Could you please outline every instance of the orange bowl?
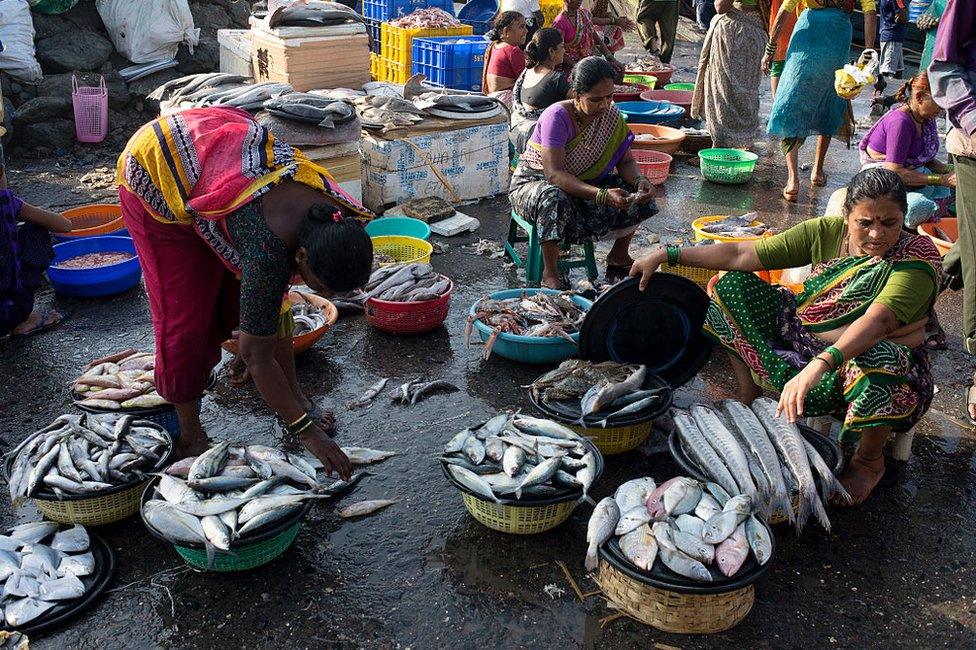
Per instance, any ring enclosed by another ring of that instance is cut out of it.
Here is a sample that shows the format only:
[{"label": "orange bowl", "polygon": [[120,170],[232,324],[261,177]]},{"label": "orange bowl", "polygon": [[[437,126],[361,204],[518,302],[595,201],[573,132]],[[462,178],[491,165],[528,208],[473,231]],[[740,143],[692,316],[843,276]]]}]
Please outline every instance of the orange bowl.
[{"label": "orange bowl", "polygon": [[682,107],[685,112],[685,117],[690,117],[690,110],[693,98],[693,91],[668,90],[657,90],[654,89],[645,91],[640,94],[640,99],[646,101],[667,101]]},{"label": "orange bowl", "polygon": [[[295,355],[301,354],[309,349],[334,325],[338,318],[338,310],[332,302],[317,295],[313,294],[294,291],[290,291],[288,297],[292,304],[309,303],[325,311],[326,323],[322,327],[307,333],[293,337],[293,349]],[[222,343],[222,348],[235,355],[239,353],[238,339],[228,339]]]},{"label": "orange bowl", "polygon": [[[631,146],[636,149],[650,149],[662,152],[670,155],[679,149],[686,136],[681,130],[661,125],[639,124],[629,124],[630,131],[635,135],[635,139]],[[644,141],[638,140],[636,137],[643,134],[655,136],[656,140]]]},{"label": "orange bowl", "polygon": [[[952,247],[954,242],[958,239],[958,226],[956,218],[944,218],[937,222],[930,222],[922,224],[918,227],[918,231],[927,236],[932,240],[943,257],[947,254]],[[940,237],[937,233],[937,228],[953,240],[948,241]]]},{"label": "orange bowl", "polygon": [[78,237],[86,237],[109,234],[124,228],[120,206],[115,204],[92,204],[64,210],[62,215],[72,223],[73,229],[65,235],[73,238]]}]

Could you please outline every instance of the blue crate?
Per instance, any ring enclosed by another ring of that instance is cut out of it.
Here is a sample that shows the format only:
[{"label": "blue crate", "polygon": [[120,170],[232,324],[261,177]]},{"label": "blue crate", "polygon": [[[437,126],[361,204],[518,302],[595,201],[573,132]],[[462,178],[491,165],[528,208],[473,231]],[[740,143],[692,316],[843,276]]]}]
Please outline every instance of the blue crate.
[{"label": "blue crate", "polygon": [[423,73],[431,83],[453,89],[475,91],[482,91],[481,86],[484,56],[489,41],[475,36],[414,38],[412,54],[412,70],[414,74]]},{"label": "blue crate", "polygon": [[371,52],[377,54],[381,54],[381,22],[366,18],[365,22],[367,30],[371,38],[369,47]]},{"label": "blue crate", "polygon": [[387,21],[413,12],[418,9],[428,7],[436,7],[454,15],[453,0],[363,0],[363,16],[368,19],[379,22]]},{"label": "blue crate", "polygon": [[477,20],[459,19],[464,24],[470,25],[472,27],[474,35],[483,35],[492,28],[492,24],[490,20],[485,21]]}]

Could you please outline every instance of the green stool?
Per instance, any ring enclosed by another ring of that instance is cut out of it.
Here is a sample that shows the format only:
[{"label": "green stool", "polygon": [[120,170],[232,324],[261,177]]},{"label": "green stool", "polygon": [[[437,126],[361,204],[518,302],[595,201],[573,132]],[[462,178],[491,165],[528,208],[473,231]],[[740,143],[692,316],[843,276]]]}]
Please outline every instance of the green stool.
[{"label": "green stool", "polygon": [[[526,269],[526,284],[531,285],[539,285],[543,270],[543,261],[541,247],[535,224],[524,219],[512,209],[508,238],[505,244],[505,250],[517,267]],[[590,281],[597,279],[598,273],[591,241],[587,241],[582,244],[583,252],[583,259],[560,259],[558,263],[558,271],[567,272],[573,268],[585,268]],[[528,242],[528,251],[524,260],[515,249],[515,243]],[[564,244],[561,248],[562,252],[570,250],[570,244]],[[520,235],[519,230],[526,232],[527,236]]]}]

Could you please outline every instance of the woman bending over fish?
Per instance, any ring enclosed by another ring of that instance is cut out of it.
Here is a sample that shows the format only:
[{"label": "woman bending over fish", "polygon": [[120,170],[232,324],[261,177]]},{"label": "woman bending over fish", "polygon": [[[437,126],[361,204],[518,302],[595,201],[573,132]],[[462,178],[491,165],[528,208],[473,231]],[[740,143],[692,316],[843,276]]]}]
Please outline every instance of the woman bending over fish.
[{"label": "woman bending over fish", "polygon": [[[739,400],[749,405],[764,389],[781,392],[778,411],[792,421],[805,416],[836,414],[843,419],[841,441],[861,442],[840,480],[858,504],[868,497],[884,473],[883,446],[892,433],[909,431],[930,407],[934,386],[925,344],[925,327],[936,297],[942,271],[939,253],[929,239],[902,230],[907,193],[902,179],[891,170],[876,168],[859,172],[848,186],[843,216],[808,220],[772,238],[713,246],[657,250],[636,261],[630,275],[641,276],[641,288],[662,262],[729,271],[716,285],[704,327],[705,333],[727,351],[737,376]],[[791,268],[809,264],[813,267],[800,295],[763,282],[753,271]]]},{"label": "woman bending over fish", "polygon": [[613,103],[614,71],[608,62],[598,57],[590,57],[575,65],[571,80],[572,99],[555,103],[543,111],[512,178],[509,197],[513,208],[522,218],[536,222],[543,256],[542,286],[559,289],[561,282],[558,269],[560,243],[578,243],[595,238],[613,238],[615,242],[607,257],[607,274],[625,275],[633,262],[628,252],[629,244],[639,223],[656,214],[653,185],[639,170],[630,149],[634,137]]},{"label": "woman bending over fish", "polygon": [[368,220],[373,215],[342,192],[325,169],[313,164],[300,152],[279,141],[247,113],[236,108],[214,107],[189,110],[149,122],[132,137],[119,159],[117,173],[123,218],[138,252],[148,294],[156,341],[155,383],[159,394],[175,405],[182,430],[177,451],[192,456],[208,448],[199,417],[199,400],[211,371],[221,357],[220,345],[239,326],[241,355],[262,397],[285,425],[291,438],[299,441],[329,469],[348,479],[350,462],[326,433],[334,427],[334,415],[314,405],[299,388],[293,357],[291,310],[282,299],[296,272],[316,292],[324,296],[361,287],[369,278],[372,260],[372,243],[357,220]]}]

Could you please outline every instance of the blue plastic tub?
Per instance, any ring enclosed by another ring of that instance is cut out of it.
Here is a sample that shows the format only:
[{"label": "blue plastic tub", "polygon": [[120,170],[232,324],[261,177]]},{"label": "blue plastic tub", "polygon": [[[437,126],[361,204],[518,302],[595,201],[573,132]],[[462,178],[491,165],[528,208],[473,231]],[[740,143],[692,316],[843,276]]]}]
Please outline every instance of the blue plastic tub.
[{"label": "blue plastic tub", "polygon": [[461,22],[472,26],[474,35],[484,35],[491,27],[491,23],[492,19],[499,9],[499,4],[498,0],[469,0],[458,12],[457,17]]},{"label": "blue plastic tub", "polygon": [[397,17],[409,14],[418,9],[428,7],[435,7],[454,15],[454,6],[452,0],[363,0],[363,10],[362,15],[367,19],[379,22],[388,21]]},{"label": "blue plastic tub", "polygon": [[407,217],[382,217],[370,221],[365,228],[370,237],[389,236],[407,236],[425,240],[429,239],[431,232],[429,225],[418,219]]},{"label": "blue plastic tub", "polygon": [[412,47],[412,73],[423,73],[429,81],[440,86],[453,89],[480,92],[482,88],[482,74],[484,66],[484,55],[489,42],[480,36],[450,36],[440,37],[413,38]]},{"label": "blue plastic tub", "polygon": [[76,241],[94,236],[131,237],[129,232],[125,227],[104,235],[80,236],[73,236],[67,233],[51,233],[56,242],[60,243],[65,242]]},{"label": "blue plastic tub", "polygon": [[[513,361],[530,364],[547,364],[560,362],[578,355],[578,346],[560,337],[528,337],[501,332],[497,338],[492,349],[492,355],[497,355]],[[533,295],[540,292],[555,295],[562,293],[551,289],[527,288],[501,291],[493,293],[488,298],[498,300],[518,297],[524,294]],[[487,341],[492,332],[492,328],[478,320],[474,320],[474,327],[483,342]],[[592,306],[592,302],[579,296],[573,296],[572,301],[586,311]],[[474,315],[479,301],[472,305],[469,314]],[[580,333],[575,333],[570,337],[578,343]]]},{"label": "blue plastic tub", "polygon": [[662,101],[628,101],[615,104],[628,123],[641,124],[664,124],[679,121],[684,115],[684,108],[670,102]]},{"label": "blue plastic tub", "polygon": [[[139,283],[141,276],[141,270],[132,239],[118,236],[96,236],[54,245],[54,260],[48,271],[48,277],[57,294],[77,298],[87,298],[111,296],[127,290]],[[59,269],[54,267],[58,262],[80,255],[98,252],[131,252],[135,257],[113,265],[91,269]]]}]

